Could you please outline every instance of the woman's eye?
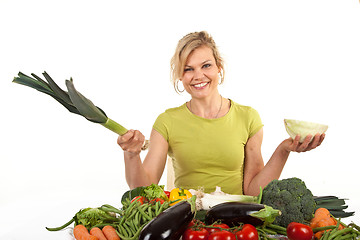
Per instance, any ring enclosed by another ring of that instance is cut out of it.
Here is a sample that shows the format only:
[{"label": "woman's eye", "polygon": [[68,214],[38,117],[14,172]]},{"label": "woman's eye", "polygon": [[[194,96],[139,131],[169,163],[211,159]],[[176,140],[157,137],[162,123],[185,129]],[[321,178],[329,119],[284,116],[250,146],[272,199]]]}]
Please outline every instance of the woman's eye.
[{"label": "woman's eye", "polygon": [[211,64],[205,64],[204,63],[203,68],[207,68],[211,67]]},{"label": "woman's eye", "polygon": [[185,68],[184,71],[185,72],[191,71],[193,69],[191,68]]}]

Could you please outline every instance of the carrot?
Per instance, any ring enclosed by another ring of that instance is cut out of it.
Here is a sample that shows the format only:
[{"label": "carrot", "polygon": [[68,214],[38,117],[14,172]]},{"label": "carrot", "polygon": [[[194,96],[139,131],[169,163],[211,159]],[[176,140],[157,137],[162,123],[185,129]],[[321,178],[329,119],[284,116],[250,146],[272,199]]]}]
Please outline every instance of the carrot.
[{"label": "carrot", "polygon": [[107,239],[101,229],[97,227],[93,227],[90,231],[90,234],[97,237],[98,239],[99,240],[107,240]]},{"label": "carrot", "polygon": [[73,230],[73,233],[76,240],[98,240],[98,238],[94,236],[90,235],[90,234],[87,229],[84,225],[78,224],[80,225],[76,225]]},{"label": "carrot", "polygon": [[102,230],[107,239],[108,240],[121,240],[116,231],[115,228],[110,225],[109,225],[102,227]]},{"label": "carrot", "polygon": [[[310,226],[312,229],[320,227],[335,226],[339,223],[338,222],[330,213],[328,209],[324,208],[320,208],[315,211],[314,217],[312,220],[311,219]],[[316,239],[320,239],[324,233],[324,229],[323,231],[319,231],[314,234],[316,235],[314,235]],[[344,228],[345,227],[344,225],[340,223],[339,226],[339,228],[340,230]]]},{"label": "carrot", "polygon": [[315,211],[314,218],[317,219],[321,219],[330,217],[331,215],[328,209],[324,208],[319,208]]}]

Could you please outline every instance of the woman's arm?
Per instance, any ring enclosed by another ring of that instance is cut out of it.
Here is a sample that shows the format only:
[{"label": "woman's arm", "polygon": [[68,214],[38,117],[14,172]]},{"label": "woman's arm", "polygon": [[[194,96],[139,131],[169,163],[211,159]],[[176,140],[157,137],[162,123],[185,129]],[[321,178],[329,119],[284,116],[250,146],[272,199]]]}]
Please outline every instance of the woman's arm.
[{"label": "woman's arm", "polygon": [[306,137],[303,143],[299,143],[300,136],[296,136],[294,140],[290,138],[285,140],[278,146],[265,166],[263,160],[261,153],[261,147],[263,136],[263,131],[262,129],[249,139],[245,147],[245,156],[244,179],[244,194],[249,195],[258,195],[260,190],[260,186],[263,188],[271,181],[279,178],[291,151],[302,152],[308,151],[313,149],[320,145],[324,139],[325,135],[316,134],[312,141],[310,135]]},{"label": "woman's arm", "polygon": [[130,188],[149,185],[153,183],[158,183],[161,177],[165,167],[166,163],[168,147],[168,143],[163,137],[163,136],[153,129],[151,133],[150,139],[150,143],[147,154],[143,162],[142,161],[140,156],[141,148],[145,138],[141,132],[135,130],[130,130],[125,134],[118,137],[118,143],[124,151],[125,173],[126,179],[128,184]]}]

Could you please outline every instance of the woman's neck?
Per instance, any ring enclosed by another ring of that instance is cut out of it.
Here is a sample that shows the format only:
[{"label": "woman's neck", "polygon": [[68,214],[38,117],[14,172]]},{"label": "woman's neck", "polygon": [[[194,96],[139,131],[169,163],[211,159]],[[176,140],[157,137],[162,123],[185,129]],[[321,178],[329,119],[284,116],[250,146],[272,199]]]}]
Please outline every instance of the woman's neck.
[{"label": "woman's neck", "polygon": [[209,119],[213,119],[218,118],[223,116],[228,112],[229,108],[229,100],[224,98],[219,94],[209,99],[202,99],[192,98],[187,104],[188,109],[194,114],[201,117]]}]

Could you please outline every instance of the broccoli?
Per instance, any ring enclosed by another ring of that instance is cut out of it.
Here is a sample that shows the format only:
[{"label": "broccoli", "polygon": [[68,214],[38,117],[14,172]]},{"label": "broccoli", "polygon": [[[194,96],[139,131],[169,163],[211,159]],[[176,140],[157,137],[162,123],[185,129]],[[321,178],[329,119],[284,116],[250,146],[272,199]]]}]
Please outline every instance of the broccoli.
[{"label": "broccoli", "polygon": [[273,224],[276,224],[285,227],[291,222],[308,223],[313,217],[316,205],[316,202],[314,201],[312,192],[308,189],[303,181],[298,178],[295,177],[281,180],[274,180],[267,185],[263,190],[263,193],[261,203],[270,206],[281,211],[281,215],[277,217]]}]

